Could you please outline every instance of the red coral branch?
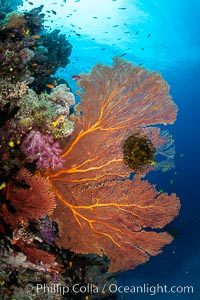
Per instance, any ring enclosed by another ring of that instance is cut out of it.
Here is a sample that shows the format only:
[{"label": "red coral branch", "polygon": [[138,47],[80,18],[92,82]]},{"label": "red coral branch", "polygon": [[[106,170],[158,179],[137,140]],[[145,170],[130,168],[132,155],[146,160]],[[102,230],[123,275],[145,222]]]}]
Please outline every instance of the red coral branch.
[{"label": "red coral branch", "polygon": [[29,171],[25,169],[21,169],[17,177],[18,181],[24,180],[25,183],[31,187],[26,189],[16,187],[15,185],[9,184],[7,189],[7,193],[6,198],[11,201],[12,206],[15,208],[16,212],[13,214],[4,206],[4,217],[5,221],[13,226],[13,227],[17,225],[22,219],[26,222],[31,219],[38,219],[51,214],[56,206],[54,193],[52,192],[50,183],[48,179],[43,177],[39,174],[32,176]]},{"label": "red coral branch", "polygon": [[28,245],[22,241],[17,241],[16,244],[20,249],[26,256],[28,261],[35,264],[42,264],[51,266],[55,263],[55,259],[54,255],[48,253],[42,250],[36,248],[34,244],[30,244]]}]

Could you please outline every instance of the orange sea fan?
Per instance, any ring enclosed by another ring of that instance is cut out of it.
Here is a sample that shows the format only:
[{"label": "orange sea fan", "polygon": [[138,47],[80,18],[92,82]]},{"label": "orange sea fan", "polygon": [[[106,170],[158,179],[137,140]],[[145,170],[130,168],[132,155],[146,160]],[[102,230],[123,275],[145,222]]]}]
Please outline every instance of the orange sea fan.
[{"label": "orange sea fan", "polygon": [[88,75],[82,74],[78,84],[85,91],[81,93],[81,103],[75,107],[78,116],[72,116],[75,126],[75,130],[63,147],[64,168],[57,172],[49,170],[46,174],[51,182],[58,201],[57,207],[54,211],[53,217],[59,224],[59,238],[58,243],[64,247],[78,253],[95,253],[107,255],[111,260],[110,271],[117,271],[132,268],[148,260],[150,255],[155,255],[159,253],[164,245],[171,242],[172,238],[165,232],[157,233],[153,228],[162,228],[178,214],[180,203],[175,194],[169,196],[165,193],[160,195],[147,181],[142,181],[137,177],[131,182],[127,178],[132,170],[123,162],[123,143],[130,134],[139,132],[147,136],[155,147],[165,144],[165,139],[158,128],[151,126],[157,124],[171,124],[176,120],[177,108],[169,94],[169,87],[157,72],[151,73],[140,67],[135,67],[131,64],[116,57],[113,67],[97,64]]},{"label": "orange sea fan", "polygon": [[13,215],[7,208],[4,208],[4,218],[6,222],[10,224],[14,227],[22,220],[26,222],[31,219],[38,219],[51,214],[56,206],[55,197],[54,193],[52,192],[50,183],[48,179],[43,177],[39,174],[34,175],[32,176],[30,172],[25,169],[21,169],[18,174],[16,179],[19,181],[23,181],[30,187],[25,189],[16,187],[14,184],[9,183],[7,190],[6,198],[10,201],[16,211]]},{"label": "orange sea fan", "polygon": [[152,186],[146,181],[135,179],[136,180],[115,181],[87,188],[81,190],[79,186],[73,188],[70,192],[60,187],[60,191],[56,192],[60,200],[56,209],[54,216],[59,225],[59,233],[60,237],[59,244],[66,248],[69,248],[77,253],[97,253],[100,255],[104,254],[110,258],[111,262],[110,271],[116,271],[129,269],[147,261],[151,255],[156,255],[161,252],[161,248],[172,241],[172,237],[165,232],[158,233],[151,230],[145,231],[146,228],[162,228],[176,216],[180,208],[180,204],[174,193],[169,197],[166,193],[160,194],[156,191],[154,186]]}]

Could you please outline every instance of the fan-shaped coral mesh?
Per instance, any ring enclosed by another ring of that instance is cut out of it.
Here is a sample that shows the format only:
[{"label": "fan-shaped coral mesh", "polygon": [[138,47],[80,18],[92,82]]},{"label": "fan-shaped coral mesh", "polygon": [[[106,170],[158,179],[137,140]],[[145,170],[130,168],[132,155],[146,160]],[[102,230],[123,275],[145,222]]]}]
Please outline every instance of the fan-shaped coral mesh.
[{"label": "fan-shaped coral mesh", "polygon": [[[50,171],[46,173],[51,182],[58,201],[58,205],[54,212],[53,217],[59,224],[59,244],[78,253],[95,253],[107,255],[111,261],[110,270],[115,271],[129,269],[147,261],[150,255],[155,255],[159,253],[164,245],[171,242],[172,238],[165,232],[157,233],[154,229],[163,227],[175,217],[179,210],[179,201],[174,193],[170,196],[165,193],[160,195],[147,181],[143,181],[136,178],[132,181],[127,179],[131,170],[124,162],[123,146],[126,139],[137,132],[141,133],[149,139],[154,148],[161,146],[165,141],[158,128],[150,126],[157,124],[172,124],[176,118],[177,108],[168,93],[169,87],[157,72],[151,73],[140,67],[134,67],[132,64],[116,58],[113,67],[97,64],[88,75],[80,74],[79,86],[84,90],[81,94],[81,102],[76,108],[76,116],[72,117],[75,124],[75,130],[64,145],[62,157],[64,161],[64,167],[58,172]],[[77,112],[81,112],[80,117]]]}]

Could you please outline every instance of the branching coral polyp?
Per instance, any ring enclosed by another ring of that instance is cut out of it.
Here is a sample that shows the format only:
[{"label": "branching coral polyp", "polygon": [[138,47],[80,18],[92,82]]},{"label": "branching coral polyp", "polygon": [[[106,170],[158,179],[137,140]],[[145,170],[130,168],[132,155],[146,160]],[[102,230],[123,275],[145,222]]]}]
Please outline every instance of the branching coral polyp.
[{"label": "branching coral polyp", "polygon": [[[128,165],[124,165],[123,154],[123,144],[128,136],[138,132],[147,137],[155,148],[164,143],[164,139],[158,127],[152,127],[157,124],[172,124],[176,118],[177,108],[168,93],[169,87],[157,72],[151,73],[140,67],[135,67],[131,64],[115,57],[113,66],[96,65],[88,75],[82,74],[78,84],[85,91],[81,94],[81,103],[75,107],[77,112],[76,116],[72,116],[75,130],[63,147],[63,155],[64,165],[62,169],[56,172],[50,170],[46,173],[52,185],[54,192],[57,197],[57,205],[53,215],[59,226],[59,237],[57,243],[77,253],[95,253],[108,256],[110,260],[110,271],[117,271],[132,268],[147,261],[150,255],[155,255],[161,252],[161,248],[172,241],[172,237],[165,232],[157,232],[153,229],[162,228],[178,214],[180,203],[175,194],[169,195],[157,192],[154,186],[136,176],[132,181],[128,179],[131,170]],[[78,115],[81,110],[81,116]]]}]

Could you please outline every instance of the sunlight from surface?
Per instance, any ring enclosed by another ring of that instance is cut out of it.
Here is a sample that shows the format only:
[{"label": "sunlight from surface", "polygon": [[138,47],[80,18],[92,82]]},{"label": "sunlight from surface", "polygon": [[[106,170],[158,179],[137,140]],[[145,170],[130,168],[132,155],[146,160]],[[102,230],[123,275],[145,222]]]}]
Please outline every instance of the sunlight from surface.
[{"label": "sunlight from surface", "polygon": [[[194,67],[198,65],[197,61],[199,55],[200,49],[198,26],[195,33],[189,30],[188,15],[193,15],[192,21],[195,23],[198,19],[198,10],[192,6],[185,0],[181,2],[181,10],[177,2],[164,0],[163,1],[151,0],[68,0],[53,1],[47,0],[42,4],[44,5],[43,12],[45,15],[45,29],[50,31],[55,29],[59,29],[61,33],[66,34],[68,40],[73,45],[73,49],[70,59],[71,63],[67,67],[67,74],[86,72],[90,70],[92,65],[99,62],[110,64],[114,55],[122,56],[138,65],[142,65],[149,69],[155,69],[162,72],[164,71],[168,72],[178,67],[184,72],[188,63]],[[35,0],[31,2],[25,1],[20,10],[30,10],[41,5],[41,0]],[[65,70],[60,70],[64,77]]]}]

